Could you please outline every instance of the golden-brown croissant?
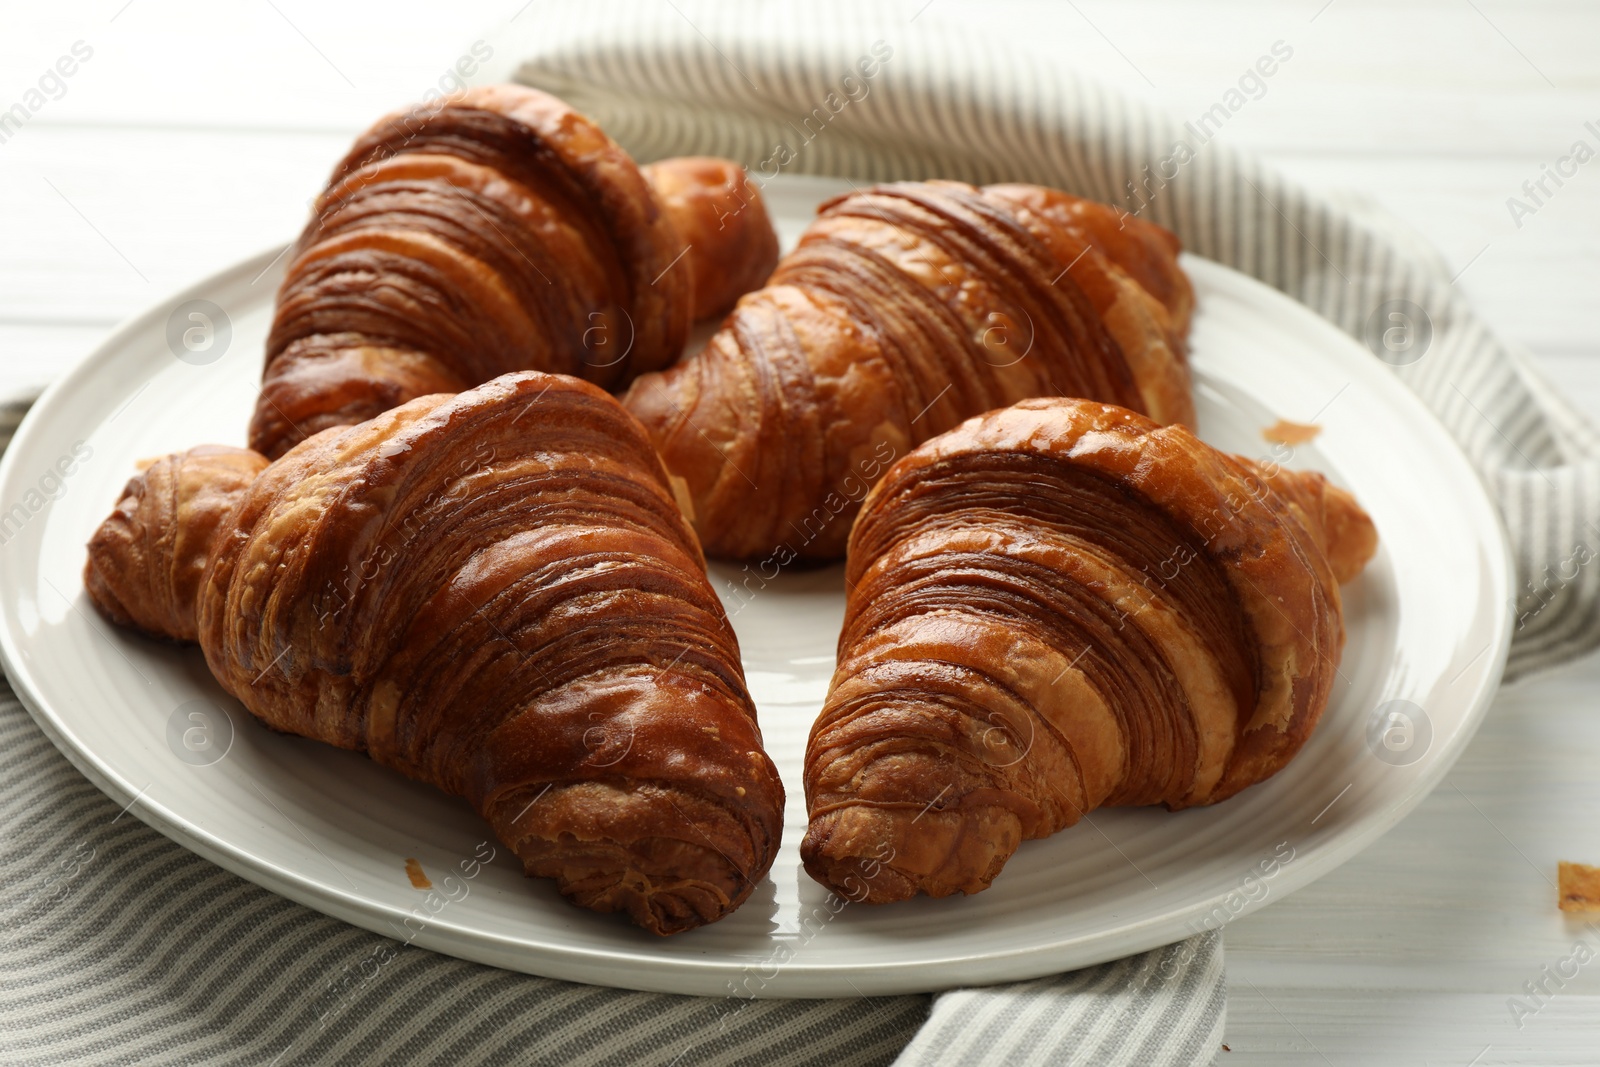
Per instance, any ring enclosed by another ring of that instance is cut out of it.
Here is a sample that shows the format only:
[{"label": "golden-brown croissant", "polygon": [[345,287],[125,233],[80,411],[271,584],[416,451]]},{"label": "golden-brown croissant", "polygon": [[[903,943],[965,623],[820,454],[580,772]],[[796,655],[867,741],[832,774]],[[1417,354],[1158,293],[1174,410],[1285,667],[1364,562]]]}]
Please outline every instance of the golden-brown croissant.
[{"label": "golden-brown croissant", "polygon": [[600,911],[626,911],[641,927],[665,935],[718,919],[741,903],[772,863],[781,832],[783,788],[763,746],[732,631],[704,572],[704,560],[643,431],[612,397],[577,379],[524,371],[459,394],[421,397],[356,426],[326,429],[271,464],[254,452],[207,447],[160,460],[135,479],[91,543],[85,585],[108,618],[169,638],[198,639],[217,680],[268,726],[354,750],[471,802],[533,875],[552,877],[573,902]]},{"label": "golden-brown croissant", "polygon": [[1339,582],[1357,574],[1376,549],[1375,527],[1351,497],[1316,473],[1295,473],[1217,452],[1181,426],[1164,426],[1114,405],[1043,397],[972,419],[898,461],[868,497],[851,537],[847,570],[849,597],[836,674],[806,751],[804,777],[810,822],[800,853],[817,880],[874,902],[984,890],[1023,840],[1052,835],[1099,806],[1164,804],[1172,809],[1215,803],[1279,771],[1297,752],[1326,706],[1344,637]]},{"label": "golden-brown croissant", "polygon": [[701,541],[712,557],[826,560],[842,556],[851,522],[867,489],[895,457],[973,415],[1032,396],[1067,395],[1117,403],[1163,422],[1193,422],[1193,409],[1183,342],[1193,304],[1192,288],[1177,263],[1178,240],[1157,226],[1099,204],[1033,185],[974,186],[942,181],[884,185],[831,201],[762,289],[745,296],[704,350],[663,372],[642,375],[623,401],[642,420],[674,478],[682,482]]},{"label": "golden-brown croissant", "polygon": [[593,123],[550,95],[515,85],[478,88],[386,117],[362,136],[337,166],[290,258],[267,347],[264,382],[249,435],[252,448],[274,459],[302,438],[329,426],[353,424],[420,395],[466,389],[506,372],[531,369],[577,375],[609,389],[678,359],[693,317],[718,313],[744,290],[759,284],[776,260],[776,239],[758,193],[734,163],[700,158],[662,161],[646,175]]}]

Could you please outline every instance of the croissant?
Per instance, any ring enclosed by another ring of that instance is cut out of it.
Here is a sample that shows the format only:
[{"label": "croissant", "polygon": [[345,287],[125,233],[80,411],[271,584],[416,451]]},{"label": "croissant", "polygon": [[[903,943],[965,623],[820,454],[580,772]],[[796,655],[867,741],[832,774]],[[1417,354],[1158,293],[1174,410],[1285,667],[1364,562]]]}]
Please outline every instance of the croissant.
[{"label": "croissant", "polygon": [[982,416],[926,443],[893,466],[867,499],[849,543],[847,612],[830,692],[809,737],[803,773],[810,822],[800,850],[806,868],[817,881],[873,903],[986,889],[1022,841],[1054,834],[1100,806],[1165,804],[1170,810],[1219,802],[1279,771],[1300,748],[1326,706],[1344,639],[1339,583],[1357,575],[1377,547],[1374,525],[1349,494],[1314,473],[1291,472],[1215,451],[1182,426],[1164,426],[1123,408],[1074,399],[1039,398]]},{"label": "croissant", "polygon": [[574,903],[599,911],[623,911],[651,933],[669,934],[718,919],[738,906],[772,864],[780,836],[784,790],[763,745],[732,630],[704,572],[704,560],[643,432],[612,397],[577,379],[524,371],[456,395],[423,396],[355,426],[325,430],[273,462],[245,449],[201,448],[159,460],[135,479],[90,543],[85,587],[106,617],[159,636],[198,641],[217,680],[267,726],[346,748],[468,800],[534,876],[551,877]]},{"label": "croissant", "polygon": [[684,494],[707,554],[719,558],[822,561],[839,558],[864,493],[895,457],[976,414],[1032,396],[1068,395],[1116,403],[1165,423],[1194,421],[1184,342],[1193,305],[1193,289],[1177,262],[1179,245],[1172,233],[1106,206],[1043,187],[936,182],[889,184],[831,200],[762,289],[745,296],[701,352],[662,372],[643,374],[623,399],[644,425]]},{"label": "croissant", "polygon": [[464,390],[506,372],[532,369],[576,375],[611,390],[680,356],[692,318],[719,313],[742,292],[760,284],[777,259],[777,242],[758,192],[731,161],[695,158],[663,161],[644,172],[593,123],[550,95],[514,85],[478,88],[386,117],[361,136],[335,169],[290,257],[267,346],[264,380],[248,438],[253,449],[274,458],[319,429],[358,422],[420,395]]}]

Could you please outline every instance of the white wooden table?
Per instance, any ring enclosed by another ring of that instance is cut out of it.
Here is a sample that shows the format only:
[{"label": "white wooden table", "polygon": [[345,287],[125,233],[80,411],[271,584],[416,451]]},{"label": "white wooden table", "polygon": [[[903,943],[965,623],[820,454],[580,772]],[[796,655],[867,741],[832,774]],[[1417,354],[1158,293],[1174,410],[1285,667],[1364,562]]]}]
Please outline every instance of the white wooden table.
[{"label": "white wooden table", "polygon": [[[31,113],[21,129],[0,126],[0,393],[58,376],[119,321],[174,290],[298,231],[310,198],[353,134],[381,112],[421,95],[469,45],[517,13],[524,0],[404,1],[359,10],[306,0],[101,0],[11,7],[0,22],[0,110],[22,102]],[[1527,346],[1570,398],[1600,419],[1600,401],[1600,159],[1583,167],[1529,216],[1514,218],[1506,203],[1581,138],[1600,150],[1600,63],[1600,6],[1572,2],[1299,0],[1293,3],[1082,0],[1048,7],[909,0],[888,9],[902,16],[1009,28],[1018,42],[1190,118],[1200,115],[1278,40],[1294,54],[1220,134],[1315,187],[1363,194],[1428,238],[1461,274],[1458,282],[1505,337]],[[1600,1064],[1600,958],[1558,988],[1543,977],[1584,937],[1600,957],[1600,933],[1555,911],[1556,860],[1600,861],[1600,660],[1594,657],[1506,690],[1448,782],[1386,838],[1343,869],[1228,929],[1229,1020],[1223,1064]],[[93,54],[34,98],[26,95],[79,42]],[[673,0],[696,23],[715,23],[715,6]],[[1529,1000],[1523,983],[1543,981],[1555,995]],[[1517,1022],[1509,998],[1544,1006]]]}]

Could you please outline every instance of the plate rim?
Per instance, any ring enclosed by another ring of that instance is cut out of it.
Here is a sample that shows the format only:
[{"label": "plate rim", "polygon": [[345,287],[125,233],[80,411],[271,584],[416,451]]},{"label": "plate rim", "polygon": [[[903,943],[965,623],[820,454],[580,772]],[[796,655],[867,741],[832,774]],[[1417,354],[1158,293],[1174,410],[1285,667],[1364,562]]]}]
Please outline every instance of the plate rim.
[{"label": "plate rim", "polygon": [[[1504,574],[1504,595],[1491,602],[1492,656],[1480,655],[1462,671],[1475,671],[1475,684],[1450,747],[1436,754],[1383,811],[1314,847],[1315,863],[1286,863],[1272,881],[1274,891],[1231,912],[1228,922],[1244,917],[1335,870],[1384,836],[1438,787],[1475,736],[1500,686],[1513,633],[1511,601],[1515,591],[1515,561],[1502,514],[1459,444],[1416,393],[1374,360],[1351,372],[1372,382],[1441,444],[1474,486],[1472,504],[1491,520],[1474,528],[1482,557]],[[1192,919],[1213,913],[1231,894],[1226,892],[1187,907],[1125,922],[1110,930],[1018,948],[913,961],[809,963],[798,954],[782,963],[780,975],[752,995],[757,999],[822,998],[840,996],[833,976],[841,976],[868,995],[896,995],[1019,980],[1099,964],[1193,936]],[[19,700],[53,744],[98,789],[169,840],[244,879],[319,912],[386,937],[409,914],[384,903],[342,891],[258,857],[153,802],[139,804],[141,791],[120,777],[55,717],[23,657],[23,636],[12,631],[9,604],[0,605],[0,664]],[[560,979],[650,992],[681,993],[689,976],[727,977],[730,991],[738,974],[769,964],[764,960],[735,967],[727,960],[651,954],[645,941],[635,950],[543,943],[531,960],[526,947],[437,916],[409,943],[471,962]],[[77,386],[133,336],[149,330],[176,304],[270,272],[291,245],[287,242],[267,248],[157,301],[116,328],[66,374],[45,388],[22,420],[0,461],[0,500],[11,499],[10,488],[33,437]],[[1336,325],[1288,294],[1224,264],[1185,252],[1184,268],[1211,272],[1358,345]],[[929,978],[928,969],[962,964],[961,977]]]}]

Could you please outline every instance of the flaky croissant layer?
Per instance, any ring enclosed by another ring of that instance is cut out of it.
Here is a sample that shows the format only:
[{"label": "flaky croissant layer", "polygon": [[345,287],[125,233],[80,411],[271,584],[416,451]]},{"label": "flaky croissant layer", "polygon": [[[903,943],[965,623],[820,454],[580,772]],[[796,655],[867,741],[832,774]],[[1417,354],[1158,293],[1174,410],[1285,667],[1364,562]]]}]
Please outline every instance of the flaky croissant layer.
[{"label": "flaky croissant layer", "polygon": [[1177,263],[1178,241],[1165,230],[1109,207],[1036,185],[975,186],[939,181],[894,183],[830,201],[762,289],[743,297],[705,349],[664,371],[642,375],[623,399],[645,425],[672,475],[683,484],[693,520],[709,556],[734,559],[789,558],[822,561],[839,558],[865,490],[895,458],[973,415],[1029,397],[1066,395],[1117,403],[1164,423],[1194,420],[1184,343],[1193,304],[1193,290]]},{"label": "flaky croissant layer", "polygon": [[800,853],[809,873],[831,888],[853,887],[872,902],[982,891],[1023,840],[1054,834],[1100,806],[1163,804],[1173,809],[1218,802],[1278,772],[1298,751],[1326,706],[1344,638],[1339,582],[1356,576],[1377,547],[1372,522],[1350,496],[1317,474],[1290,472],[1215,451],[1181,426],[1163,427],[1126,409],[1079,400],[1036,399],[981,416],[921,446],[894,466],[869,496],[851,536],[847,578],[849,600],[836,673],[806,749],[804,779],[810,822]]},{"label": "flaky croissant layer", "polygon": [[[762,743],[732,630],[705,574],[703,559],[642,430],[611,397],[574,378],[525,371],[462,393],[418,398],[362,424],[319,432],[272,464],[242,449],[199,449],[159,461],[134,481],[92,543],[85,582],[106,615],[166,637],[197,638],[218,681],[268,726],[350,749],[470,801],[533,875],[553,877],[565,895],[596,911],[625,911],[644,928],[664,935],[716,920],[736,908],[770,867],[780,838],[783,788]],[[205,542],[203,575],[194,581],[200,543]]]}]

